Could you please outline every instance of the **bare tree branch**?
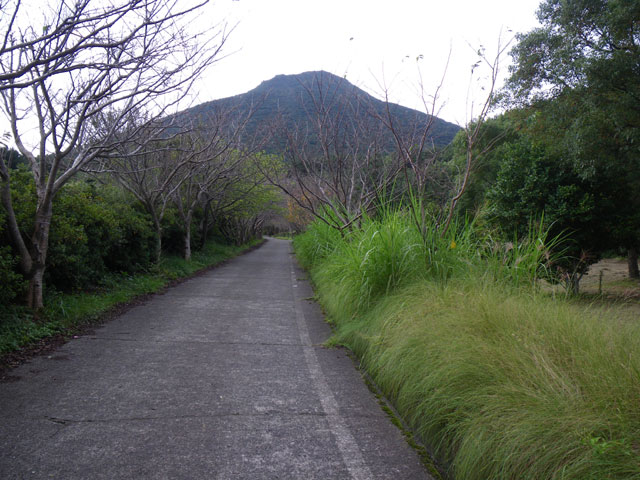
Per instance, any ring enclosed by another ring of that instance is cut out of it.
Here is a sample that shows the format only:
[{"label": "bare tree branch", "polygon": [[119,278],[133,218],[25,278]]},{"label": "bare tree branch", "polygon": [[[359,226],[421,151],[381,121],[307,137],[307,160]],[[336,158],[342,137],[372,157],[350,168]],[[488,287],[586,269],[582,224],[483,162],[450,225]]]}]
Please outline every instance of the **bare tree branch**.
[{"label": "bare tree branch", "polygon": [[[159,130],[153,120],[167,115],[188,93],[193,83],[205,69],[218,60],[228,34],[225,26],[218,26],[206,32],[193,32],[193,25],[188,23],[207,1],[147,0],[115,0],[108,2],[81,0],[72,3],[63,1],[44,24],[23,26],[24,0],[13,0],[5,4],[0,17],[0,25],[6,26],[0,53],[0,95],[4,112],[10,123],[13,140],[21,153],[28,159],[35,180],[37,203],[33,235],[28,243],[14,234],[13,241],[22,253],[28,250],[30,259],[23,261],[24,273],[30,280],[29,304],[37,308],[42,307],[42,277],[46,263],[49,229],[55,195],[74,176],[100,158],[111,158],[118,146],[130,141],[143,131]],[[37,145],[31,145],[28,131],[34,121],[38,127]],[[9,182],[10,171],[2,162],[4,188]],[[143,117],[145,121],[132,122],[133,117]],[[3,205],[10,210],[11,204],[4,199]],[[139,144],[140,152],[145,142]]]}]

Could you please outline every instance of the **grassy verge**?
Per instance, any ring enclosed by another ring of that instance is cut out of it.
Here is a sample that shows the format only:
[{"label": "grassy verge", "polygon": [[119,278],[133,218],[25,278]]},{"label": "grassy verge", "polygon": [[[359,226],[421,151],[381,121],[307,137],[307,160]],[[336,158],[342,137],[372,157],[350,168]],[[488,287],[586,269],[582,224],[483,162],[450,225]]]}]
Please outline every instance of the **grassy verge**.
[{"label": "grassy verge", "polygon": [[103,288],[96,292],[67,294],[54,294],[47,297],[44,311],[35,319],[28,310],[19,308],[5,310],[0,321],[0,355],[24,348],[44,339],[58,335],[71,335],[79,328],[85,325],[94,323],[117,306],[133,301],[140,296],[156,292],[173,282],[192,276],[202,270],[213,266],[227,259],[231,258],[260,243],[255,241],[243,246],[223,245],[212,243],[207,244],[204,249],[193,253],[192,260],[188,262],[177,256],[167,256],[150,272],[133,276],[115,276],[107,280]]},{"label": "grassy verge", "polygon": [[536,240],[527,245],[501,245],[478,235],[471,226],[461,226],[448,238],[423,242],[402,215],[393,214],[378,221],[365,220],[361,228],[344,239],[318,225],[294,242],[302,263],[309,267],[320,299],[336,328],[336,340],[354,351],[369,374],[405,420],[435,452],[443,464],[450,465],[450,478],[469,480],[514,479],[640,479],[640,418],[638,407],[640,395],[640,325],[618,315],[616,308],[593,309],[546,295],[532,287],[537,270],[535,261]]}]

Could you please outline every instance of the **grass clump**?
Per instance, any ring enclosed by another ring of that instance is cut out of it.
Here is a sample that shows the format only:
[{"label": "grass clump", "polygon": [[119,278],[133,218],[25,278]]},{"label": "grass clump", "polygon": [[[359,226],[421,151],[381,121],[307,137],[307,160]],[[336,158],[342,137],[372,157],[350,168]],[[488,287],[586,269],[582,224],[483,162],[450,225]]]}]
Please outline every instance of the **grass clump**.
[{"label": "grass clump", "polygon": [[147,273],[132,275],[111,275],[102,282],[103,286],[98,291],[66,294],[54,292],[46,296],[44,310],[35,318],[29,309],[22,307],[8,307],[0,310],[0,354],[8,353],[28,346],[42,339],[60,334],[71,335],[78,327],[94,322],[115,306],[129,302],[140,296],[158,291],[173,281],[191,276],[201,270],[233,257],[250,247],[255,245],[260,241],[254,241],[242,246],[226,245],[210,242],[201,250],[194,253],[190,262],[178,256],[167,256]]},{"label": "grass clump", "polygon": [[299,255],[314,253],[313,259],[306,258],[321,301],[337,328],[335,341],[352,349],[377,384],[407,422],[430,445],[455,479],[640,479],[640,418],[638,407],[640,395],[640,325],[617,318],[616,309],[598,310],[551,298],[535,288],[535,278],[544,273],[542,263],[545,253],[543,237],[535,230],[529,240],[519,244],[496,242],[470,224],[459,224],[447,238],[437,238],[437,231],[425,240],[400,211],[375,219],[365,219],[359,228],[324,245],[321,256],[308,243],[311,237],[295,239]]}]

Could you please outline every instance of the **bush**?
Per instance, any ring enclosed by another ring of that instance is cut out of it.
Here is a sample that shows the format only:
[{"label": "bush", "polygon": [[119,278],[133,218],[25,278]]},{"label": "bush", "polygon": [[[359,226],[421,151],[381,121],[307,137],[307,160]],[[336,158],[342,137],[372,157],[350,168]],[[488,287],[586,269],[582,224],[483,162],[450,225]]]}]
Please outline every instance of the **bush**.
[{"label": "bush", "polygon": [[64,291],[98,285],[109,271],[122,272],[133,272],[149,266],[153,235],[150,223],[141,213],[136,210],[124,195],[113,187],[101,186],[79,181],[70,183],[61,190],[54,203],[54,212],[52,223],[46,280],[48,284]]},{"label": "bush", "polygon": [[3,238],[3,228],[5,220],[5,214],[0,206],[0,297],[0,309],[14,301],[17,296],[23,292],[24,286],[24,279],[17,271],[17,266],[18,260],[13,254],[10,245],[2,245]]},{"label": "bush", "polygon": [[[152,249],[153,233],[150,222],[145,215],[135,208],[132,200],[116,187],[101,185],[88,181],[77,180],[69,183],[61,189],[54,201],[53,213],[47,257],[47,268],[45,272],[45,283],[47,288],[68,291],[99,285],[104,277],[111,272],[133,272],[149,267]],[[20,229],[27,239],[31,236],[36,206],[35,187],[31,173],[25,170],[16,170],[12,175],[12,187],[13,203]]]}]

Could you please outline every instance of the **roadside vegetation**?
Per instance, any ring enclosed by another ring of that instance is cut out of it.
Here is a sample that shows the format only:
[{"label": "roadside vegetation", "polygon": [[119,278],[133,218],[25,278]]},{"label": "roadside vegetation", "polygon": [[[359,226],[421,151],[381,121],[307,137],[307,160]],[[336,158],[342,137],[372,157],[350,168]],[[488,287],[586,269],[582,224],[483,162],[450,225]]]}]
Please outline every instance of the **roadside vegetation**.
[{"label": "roadside vegetation", "polygon": [[[376,158],[374,167],[364,163],[354,165],[336,155],[331,177],[305,159],[298,204],[316,217],[306,231],[294,239],[297,256],[310,272],[320,301],[337,329],[331,342],[352,348],[366,370],[402,416],[431,449],[448,477],[462,480],[513,479],[640,479],[640,418],[637,411],[640,392],[640,326],[637,314],[605,298],[599,276],[596,294],[580,295],[580,282],[591,266],[606,256],[627,256],[628,274],[622,289],[638,284],[638,253],[640,234],[638,129],[638,6],[628,2],[544,0],[537,11],[540,28],[515,36],[509,78],[500,95],[493,94],[501,47],[494,62],[480,48],[477,68],[488,68],[485,106],[445,149],[429,144],[429,124],[416,137],[405,133],[388,117],[381,122],[394,133],[394,154]],[[489,119],[487,109],[499,102],[505,108],[502,114]],[[352,205],[349,186],[369,202]],[[425,105],[435,105],[437,94],[424,97]],[[316,188],[305,179],[315,174]],[[350,172],[358,181],[343,182]],[[350,195],[323,195],[330,190]],[[589,278],[590,293],[595,279]]]},{"label": "roadside vegetation", "polygon": [[[60,334],[68,334],[81,325],[94,321],[114,306],[128,302],[143,294],[154,292],[176,279],[187,277],[202,269],[234,256],[260,238],[261,220],[273,206],[273,191],[253,176],[240,175],[234,185],[238,189],[215,197],[222,206],[205,208],[201,203],[193,208],[190,239],[194,246],[189,258],[185,259],[184,228],[175,201],[179,189],[166,203],[159,234],[162,238],[162,254],[157,258],[158,232],[150,216],[138,199],[107,177],[81,177],[65,185],[55,199],[44,279],[44,307],[35,311],[23,303],[30,284],[18,267],[19,261],[0,225],[0,277],[3,281],[0,299],[0,354],[19,349],[41,339]],[[36,197],[31,173],[18,161],[13,167],[11,191],[17,223],[21,232],[30,232],[30,220],[36,208]],[[248,205],[243,196],[244,188],[250,188],[256,194]],[[0,218],[6,214],[0,206]],[[19,159],[16,152],[10,153]]]},{"label": "roadside vegetation", "polygon": [[403,417],[433,451],[453,479],[571,479],[640,478],[639,448],[640,424],[637,414],[637,400],[640,390],[640,324],[619,319],[614,306],[607,310],[579,306],[566,297],[554,298],[536,288],[536,280],[545,275],[549,242],[541,230],[533,228],[528,238],[518,243],[497,241],[486,231],[472,223],[458,223],[443,236],[434,234],[424,241],[408,213],[400,209],[364,219],[345,236],[318,221],[294,241],[299,260],[309,269],[320,300],[337,329],[332,343],[345,345],[354,351],[367,371]]}]

